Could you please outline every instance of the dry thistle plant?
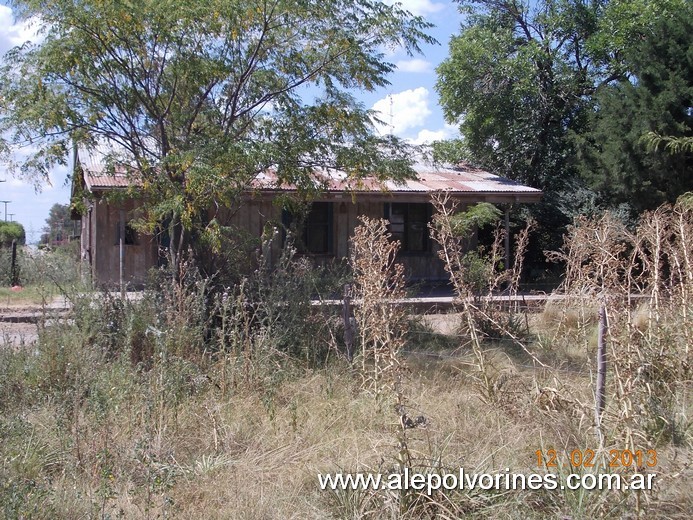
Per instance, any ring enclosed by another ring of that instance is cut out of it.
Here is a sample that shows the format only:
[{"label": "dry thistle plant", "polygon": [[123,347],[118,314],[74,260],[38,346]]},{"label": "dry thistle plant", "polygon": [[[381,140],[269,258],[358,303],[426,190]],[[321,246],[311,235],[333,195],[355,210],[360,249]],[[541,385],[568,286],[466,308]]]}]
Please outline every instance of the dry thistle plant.
[{"label": "dry thistle plant", "polygon": [[[548,256],[566,262],[566,277],[564,289],[568,295],[579,296],[584,306],[596,301],[606,306],[609,325],[608,340],[611,346],[611,368],[615,378],[615,396],[620,406],[614,419],[625,436],[628,445],[634,445],[650,436],[645,430],[659,430],[650,423],[669,424],[673,418],[662,415],[665,401],[671,402],[674,395],[681,393],[673,388],[687,379],[690,372],[691,318],[690,296],[693,285],[693,274],[691,270],[693,213],[682,204],[666,205],[644,215],[634,233],[629,233],[622,224],[608,214],[594,219],[581,218],[570,229],[562,252]],[[633,307],[637,300],[646,302],[646,323],[640,323],[640,316],[634,314]]]},{"label": "dry thistle plant", "polygon": [[[461,306],[464,323],[477,364],[477,370],[483,397],[492,402],[497,400],[497,385],[481,344],[481,331],[490,328],[496,334],[507,337],[523,349],[536,365],[546,367],[543,363],[531,353],[526,344],[503,321],[491,304],[491,299],[472,298],[473,294],[465,275],[464,248],[463,242],[466,237],[461,236],[455,231],[453,222],[458,206],[456,202],[450,199],[449,194],[442,193],[432,196],[432,202],[435,212],[430,228],[432,237],[439,245],[438,255],[444,263],[446,271],[449,275],[457,296],[457,303]],[[523,261],[516,259],[514,269],[510,274],[497,272],[494,268],[489,270],[487,284],[490,296],[509,275],[511,283],[518,283]],[[501,231],[497,231],[490,252],[491,267],[497,265],[502,257],[501,246],[505,237]],[[518,254],[526,250],[527,238],[531,229],[529,224],[518,244],[523,248],[517,250]]]},{"label": "dry thistle plant", "polygon": [[[360,369],[364,388],[375,393],[381,403],[391,397],[398,420],[395,430],[396,445],[395,466],[386,470],[402,475],[409,469],[423,474],[442,471],[441,455],[433,452],[428,421],[424,416],[411,416],[409,403],[404,389],[405,364],[401,356],[401,348],[405,345],[409,319],[404,307],[399,300],[405,297],[403,267],[394,260],[401,244],[392,240],[385,220],[360,217],[361,223],[356,229],[352,244],[351,263],[354,275],[355,319],[361,344]],[[378,492],[383,501],[384,510],[393,512],[397,518],[416,518],[434,516],[435,512],[449,512],[454,506],[444,494],[433,498],[420,491],[412,489],[403,489],[398,491]]]},{"label": "dry thistle plant", "polygon": [[524,266],[524,261],[529,243],[529,237],[536,227],[536,222],[532,219],[528,219],[524,228],[517,234],[515,242],[515,248],[513,262],[511,269],[508,274],[508,294],[515,297],[518,293],[520,280]]},{"label": "dry thistle plant", "polygon": [[[516,237],[512,264],[508,270],[502,270],[501,266],[505,255],[503,244],[506,239],[506,230],[499,225],[494,232],[494,239],[488,253],[486,261],[488,265],[486,284],[487,290],[486,298],[475,298],[473,306],[478,317],[478,324],[486,335],[502,338],[508,338],[521,345],[523,349],[527,350],[525,343],[520,339],[519,322],[516,317],[520,312],[520,304],[518,299],[512,299],[517,296],[530,234],[535,226],[534,221],[529,220]],[[502,291],[508,295],[507,312],[494,302],[494,298]],[[529,332],[528,316],[524,313],[525,332]]]},{"label": "dry thistle plant", "polygon": [[691,366],[690,354],[693,305],[689,299],[693,290],[693,272],[690,260],[693,255],[693,211],[681,202],[675,205],[665,205],[643,216],[634,236],[634,263],[637,267],[635,274],[629,278],[635,282],[629,287],[631,294],[638,290],[649,299],[645,324],[629,316],[615,341],[619,346],[627,343],[629,355],[615,358],[615,369],[622,380],[619,389],[630,405],[619,416],[626,433],[635,432],[640,439],[626,438],[632,444],[644,439],[655,445],[669,441],[679,444],[684,442],[691,423],[689,418]]},{"label": "dry thistle plant", "polygon": [[354,296],[360,303],[353,309],[361,342],[360,363],[364,386],[378,395],[385,390],[387,385],[398,385],[401,374],[401,362],[399,351],[405,343],[405,337],[408,327],[407,315],[403,307],[396,304],[396,300],[405,297],[403,266],[394,261],[400,246],[398,241],[392,241],[385,220],[361,217],[361,225],[356,227],[352,243],[352,252],[350,261],[354,274]]},{"label": "dry thistle plant", "polygon": [[611,302],[620,294],[629,294],[627,287],[623,287],[624,273],[628,272],[628,260],[624,253],[628,248],[629,237],[624,225],[609,213],[593,218],[579,217],[574,225],[569,228],[561,251],[546,254],[550,260],[565,262],[566,275],[562,286],[566,293],[574,295],[579,301],[583,316],[592,303],[599,306],[599,318],[596,385],[595,392],[595,427],[600,443],[603,443],[602,422],[605,404],[606,348],[607,324],[614,322],[619,315],[615,308],[622,306],[621,302]]},{"label": "dry thistle plant", "polygon": [[[691,268],[693,228],[693,210],[681,202],[675,205],[666,205],[644,214],[634,232],[630,232],[618,221],[608,214],[593,219],[581,218],[569,229],[562,251],[548,256],[566,263],[566,278],[563,288],[571,306],[578,300],[583,308],[593,309],[597,304],[608,318],[604,338],[610,348],[604,372],[609,374],[603,397],[596,391],[597,411],[600,411],[599,397],[606,398],[604,413],[596,420],[606,448],[627,449],[633,451],[670,445],[691,446],[690,396],[691,366],[690,358],[693,275]],[[641,514],[655,497],[648,493],[636,499],[635,506]],[[673,475],[686,469],[671,460],[668,471]],[[664,471],[659,470],[660,477],[666,478]]]},{"label": "dry thistle plant", "polygon": [[438,255],[444,263],[446,272],[449,274],[459,302],[462,306],[464,319],[470,336],[470,342],[476,359],[478,372],[482,387],[482,394],[491,401],[495,400],[495,389],[481,345],[481,340],[478,333],[478,328],[470,299],[472,293],[465,281],[463,256],[464,250],[461,237],[457,236],[453,229],[452,218],[457,208],[456,202],[451,201],[448,194],[438,194],[432,198],[435,213],[430,228],[432,237],[439,245]]},{"label": "dry thistle plant", "polygon": [[401,422],[397,430],[398,451],[396,457],[399,472],[412,465],[412,457],[408,446],[407,431],[410,419],[406,413],[406,401],[402,385],[404,368],[400,352],[405,343],[405,336],[408,329],[408,318],[403,306],[397,304],[397,300],[405,296],[403,266],[394,261],[400,246],[399,241],[392,241],[385,220],[360,217],[361,225],[356,227],[352,243],[351,263],[354,275],[354,295],[359,304],[355,306],[354,315],[361,344],[360,361],[364,388],[373,392],[378,399],[383,398],[389,387],[395,400],[394,408]]},{"label": "dry thistle plant", "polygon": [[623,276],[628,266],[624,253],[627,249],[630,238],[623,224],[608,213],[598,218],[578,217],[574,225],[570,226],[564,240],[564,244],[560,252],[546,252],[548,260],[564,262],[565,266],[565,276],[561,289],[568,294],[602,297],[608,292],[622,290]]}]

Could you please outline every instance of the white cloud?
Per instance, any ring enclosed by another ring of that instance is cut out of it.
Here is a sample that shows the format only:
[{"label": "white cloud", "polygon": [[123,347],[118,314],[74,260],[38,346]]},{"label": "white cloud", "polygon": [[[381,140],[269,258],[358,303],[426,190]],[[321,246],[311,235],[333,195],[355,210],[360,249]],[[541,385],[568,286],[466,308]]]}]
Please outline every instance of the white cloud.
[{"label": "white cloud", "polygon": [[391,4],[399,3],[403,9],[409,11],[413,14],[422,16],[438,12],[442,10],[447,6],[443,3],[439,3],[428,0],[402,0],[396,1],[390,0],[386,0],[386,3]]},{"label": "white cloud", "polygon": [[373,106],[373,110],[379,112],[378,118],[383,122],[380,124],[376,123],[376,128],[383,134],[392,133],[400,136],[405,132],[410,129],[422,126],[427,118],[431,113],[429,106],[429,92],[424,86],[390,95],[377,101]]},{"label": "white cloud", "polygon": [[28,41],[35,41],[40,38],[37,33],[38,25],[35,20],[29,20],[16,23],[11,8],[4,5],[0,5],[0,54],[3,54],[12,48]]},{"label": "white cloud", "polygon": [[458,129],[453,125],[446,124],[443,128],[436,130],[423,129],[418,132],[417,137],[411,140],[415,144],[429,144],[435,141],[450,139],[455,137],[459,137]]},{"label": "white cloud", "polygon": [[409,60],[403,60],[396,62],[396,66],[399,72],[422,73],[428,73],[432,72],[432,64],[426,60],[418,59],[411,59]]}]

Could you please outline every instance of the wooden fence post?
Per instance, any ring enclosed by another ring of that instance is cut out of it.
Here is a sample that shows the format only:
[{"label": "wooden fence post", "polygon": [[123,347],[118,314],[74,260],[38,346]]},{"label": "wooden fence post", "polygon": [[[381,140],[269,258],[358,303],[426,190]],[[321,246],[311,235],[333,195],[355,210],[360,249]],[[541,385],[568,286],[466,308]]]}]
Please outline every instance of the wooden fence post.
[{"label": "wooden fence post", "polygon": [[125,229],[126,231],[125,222],[125,214],[124,210],[120,210],[119,213],[119,280],[121,299],[125,299],[124,265],[125,261]]},{"label": "wooden fence post", "polygon": [[17,244],[16,240],[12,240],[11,249],[11,276],[10,285],[13,286],[19,285],[19,273],[17,267]]},{"label": "wooden fence post", "polygon": [[350,291],[350,284],[344,284],[343,309],[342,316],[344,324],[344,339],[345,343],[347,360],[351,363],[353,360],[353,348],[355,336],[354,324],[351,318]]},{"label": "wooden fence post", "polygon": [[603,302],[599,310],[598,338],[597,353],[597,375],[595,397],[595,417],[598,434],[601,441],[601,423],[602,415],[605,405],[605,396],[606,374],[607,367],[606,362],[606,337],[608,329],[606,306]]}]

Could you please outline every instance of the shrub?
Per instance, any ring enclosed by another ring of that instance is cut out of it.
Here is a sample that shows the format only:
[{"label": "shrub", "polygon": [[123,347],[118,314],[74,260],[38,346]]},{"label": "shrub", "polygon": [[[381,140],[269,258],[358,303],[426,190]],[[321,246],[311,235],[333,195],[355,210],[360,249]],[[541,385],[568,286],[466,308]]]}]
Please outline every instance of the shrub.
[{"label": "shrub", "polygon": [[25,241],[25,232],[24,228],[20,223],[14,222],[0,221],[0,247],[7,247],[11,246],[12,242],[16,241],[17,245],[24,245]]}]

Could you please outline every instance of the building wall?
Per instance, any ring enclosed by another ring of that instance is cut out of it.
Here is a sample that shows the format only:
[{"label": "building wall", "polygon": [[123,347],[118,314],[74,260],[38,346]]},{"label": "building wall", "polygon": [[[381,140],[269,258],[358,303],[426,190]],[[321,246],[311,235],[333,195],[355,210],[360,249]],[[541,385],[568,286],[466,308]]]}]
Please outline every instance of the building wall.
[{"label": "building wall", "polygon": [[[131,219],[137,202],[129,201],[117,204],[97,198],[82,221],[82,259],[91,269],[93,282],[98,285],[115,286],[119,285],[120,247],[117,238],[117,228],[121,213],[125,211],[126,221]],[[247,199],[235,212],[227,209],[211,211],[208,216],[217,219],[222,225],[234,227],[239,235],[246,235],[239,240],[239,257],[247,259],[246,269],[252,268],[261,246],[260,237],[269,237],[276,230],[275,238],[266,252],[272,264],[279,259],[283,243],[282,209],[267,198]],[[362,215],[374,218],[384,218],[384,204],[393,200],[380,198],[354,200],[346,196],[342,198],[334,198],[326,201],[333,203],[332,220],[332,246],[329,254],[304,254],[317,265],[327,265],[336,261],[344,261],[349,255],[350,240],[359,222],[358,217]],[[131,285],[144,284],[149,269],[158,265],[158,247],[154,237],[138,234],[136,245],[124,245],[124,280]],[[425,252],[404,252],[399,254],[398,261],[404,265],[406,277],[411,281],[424,280],[448,280],[442,261],[437,256],[438,245],[429,239],[429,250]]]},{"label": "building wall", "polygon": [[[332,251],[327,254],[305,254],[318,265],[324,265],[348,258],[350,241],[359,222],[358,217],[363,215],[373,218],[384,218],[384,200],[362,200],[355,202],[347,196],[343,199],[332,199],[327,201],[333,203],[332,222]],[[214,217],[228,225],[249,231],[250,235],[256,237],[267,236],[269,231],[265,228],[273,225],[281,232],[282,210],[268,199],[247,200],[235,213],[215,213]],[[405,266],[405,274],[409,280],[448,280],[442,262],[437,255],[437,245],[430,239],[430,251],[418,253],[400,253],[397,260]],[[282,235],[279,231],[269,252],[273,261],[281,255]]]},{"label": "building wall", "polygon": [[[126,222],[133,218],[133,211],[136,206],[136,202],[131,200],[116,204],[107,202],[103,199],[96,199],[86,221],[90,236],[88,242],[90,246],[90,251],[83,251],[83,256],[91,257],[91,263],[93,282],[98,285],[115,286],[120,284],[120,246],[118,238],[118,225],[122,213]],[[135,244],[124,245],[123,272],[123,278],[126,283],[137,286],[143,284],[146,280],[148,270],[158,264],[157,244],[153,236],[137,233]]]}]

